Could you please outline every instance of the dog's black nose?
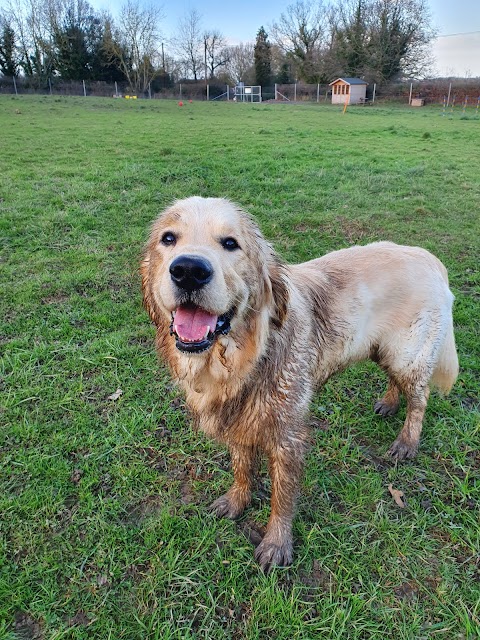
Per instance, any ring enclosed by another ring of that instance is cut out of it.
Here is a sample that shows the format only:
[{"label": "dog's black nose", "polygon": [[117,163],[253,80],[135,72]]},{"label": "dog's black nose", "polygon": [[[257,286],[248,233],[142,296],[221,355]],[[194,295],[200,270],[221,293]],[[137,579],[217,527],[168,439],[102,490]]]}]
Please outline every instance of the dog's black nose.
[{"label": "dog's black nose", "polygon": [[176,258],[171,264],[169,270],[173,281],[179,287],[187,291],[191,291],[198,290],[209,282],[213,276],[213,269],[210,263],[205,259],[195,256],[184,255]]}]

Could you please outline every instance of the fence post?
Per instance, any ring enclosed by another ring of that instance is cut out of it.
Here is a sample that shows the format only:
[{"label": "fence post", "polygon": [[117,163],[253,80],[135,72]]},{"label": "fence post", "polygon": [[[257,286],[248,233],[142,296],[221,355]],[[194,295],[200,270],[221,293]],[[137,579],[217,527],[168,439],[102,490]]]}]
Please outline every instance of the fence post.
[{"label": "fence post", "polygon": [[52,94],[52,89],[51,80],[49,76],[48,80],[49,84],[49,90],[51,96]]},{"label": "fence post", "polygon": [[229,101],[230,100],[229,95],[229,91],[230,89],[228,84],[226,85],[227,101]]},{"label": "fence post", "polygon": [[409,100],[408,105],[409,103],[409,107],[411,104],[412,94],[413,84],[411,81],[410,85]]},{"label": "fence post", "polygon": [[18,95],[17,87],[16,83],[15,76],[12,76],[13,80],[14,87],[15,93],[15,95]]},{"label": "fence post", "polygon": [[296,102],[297,98],[297,83],[295,83],[294,86],[294,102]]},{"label": "fence post", "polygon": [[447,107],[449,106],[450,100],[451,90],[452,84],[450,81],[449,87],[447,101]]},{"label": "fence post", "polygon": [[83,85],[83,89],[84,97],[86,97],[86,91],[85,80],[82,80]]},{"label": "fence post", "polygon": [[373,90],[372,101],[372,105],[375,101],[376,91],[376,83],[374,83]]},{"label": "fence post", "polygon": [[179,88],[180,92],[179,90],[180,96],[179,94],[180,101],[182,98],[182,85],[180,82]]},{"label": "fence post", "polygon": [[320,88],[320,84],[317,84],[317,103],[319,102]]},{"label": "fence post", "polygon": [[115,81],[115,97],[119,98],[118,97],[118,90],[117,81]]},{"label": "fence post", "polygon": [[275,83],[274,88],[274,99],[276,102],[277,98],[277,83]]},{"label": "fence post", "polygon": [[206,87],[206,100],[209,101],[209,84],[207,84]]}]

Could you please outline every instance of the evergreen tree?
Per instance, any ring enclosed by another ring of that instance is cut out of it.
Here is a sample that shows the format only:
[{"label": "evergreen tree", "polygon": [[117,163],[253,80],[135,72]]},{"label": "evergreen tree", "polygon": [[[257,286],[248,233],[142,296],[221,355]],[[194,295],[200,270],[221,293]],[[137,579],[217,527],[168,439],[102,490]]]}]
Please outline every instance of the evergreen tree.
[{"label": "evergreen tree", "polygon": [[[337,72],[349,76],[354,76],[362,77],[365,73],[370,57],[370,53],[368,50],[368,29],[366,12],[365,8],[366,4],[365,0],[357,0],[355,5],[348,5],[348,7],[340,7],[341,25],[338,29],[336,35],[336,47],[335,51],[337,60]],[[350,15],[347,13],[350,8]]]},{"label": "evergreen tree", "polygon": [[18,64],[16,59],[15,46],[15,36],[14,31],[10,24],[5,21],[0,21],[0,72],[7,76],[12,77],[17,75]]},{"label": "evergreen tree", "polygon": [[254,59],[256,84],[262,86],[268,86],[271,82],[271,62],[272,58],[271,51],[271,46],[268,40],[268,36],[263,26],[258,31],[254,48]]}]

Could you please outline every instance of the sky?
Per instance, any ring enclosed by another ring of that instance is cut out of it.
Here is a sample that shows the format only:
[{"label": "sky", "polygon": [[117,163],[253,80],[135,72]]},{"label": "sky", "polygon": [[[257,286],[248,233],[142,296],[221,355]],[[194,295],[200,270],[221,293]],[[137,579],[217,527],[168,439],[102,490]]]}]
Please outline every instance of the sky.
[{"label": "sky", "polygon": [[[179,0],[175,3],[171,0],[150,0],[154,4],[163,7],[164,19],[162,23],[162,29],[167,39],[176,30],[179,20],[191,9],[195,8],[203,17],[203,28],[219,29],[232,45],[240,42],[253,41],[260,26],[264,26],[266,30],[294,0],[203,0]],[[431,10],[433,26],[437,29],[439,36],[433,44],[433,53],[435,60],[435,75],[456,75],[466,77],[480,77],[480,0],[427,0]],[[123,0],[90,0],[93,7],[110,10],[114,14],[123,3]]]}]

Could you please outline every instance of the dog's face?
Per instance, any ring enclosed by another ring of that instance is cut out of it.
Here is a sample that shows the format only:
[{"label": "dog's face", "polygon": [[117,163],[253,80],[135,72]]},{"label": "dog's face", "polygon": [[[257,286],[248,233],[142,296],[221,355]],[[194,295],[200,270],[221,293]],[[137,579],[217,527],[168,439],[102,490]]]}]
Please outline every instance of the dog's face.
[{"label": "dog's face", "polygon": [[267,306],[272,306],[272,315],[276,316],[275,293],[272,278],[275,262],[272,252],[252,220],[236,206],[224,199],[193,197],[176,203],[164,212],[154,224],[142,266],[144,300],[152,318],[157,325],[166,319],[171,323],[170,329],[175,339],[177,349],[186,354],[196,354],[209,351],[218,336],[233,331],[239,323],[243,323],[250,313],[258,313]]}]

